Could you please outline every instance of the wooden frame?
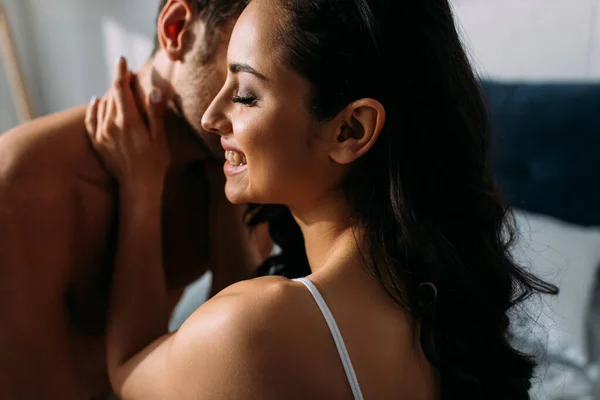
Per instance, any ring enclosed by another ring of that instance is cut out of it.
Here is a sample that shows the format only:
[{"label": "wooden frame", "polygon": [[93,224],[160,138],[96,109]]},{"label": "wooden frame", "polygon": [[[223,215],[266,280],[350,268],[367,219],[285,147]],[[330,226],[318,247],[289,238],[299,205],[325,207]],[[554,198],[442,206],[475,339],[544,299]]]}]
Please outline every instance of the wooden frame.
[{"label": "wooden frame", "polygon": [[0,53],[3,61],[8,83],[11,89],[12,98],[16,108],[19,120],[22,123],[29,121],[33,118],[33,108],[27,92],[24,78],[14,42],[11,35],[8,21],[8,17],[2,0],[0,0]]}]

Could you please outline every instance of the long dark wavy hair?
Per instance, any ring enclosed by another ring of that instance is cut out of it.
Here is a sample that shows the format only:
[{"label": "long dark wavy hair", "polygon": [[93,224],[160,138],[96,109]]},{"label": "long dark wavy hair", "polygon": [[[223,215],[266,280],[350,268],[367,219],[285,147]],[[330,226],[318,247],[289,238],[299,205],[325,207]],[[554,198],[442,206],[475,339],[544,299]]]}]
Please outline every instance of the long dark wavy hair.
[{"label": "long dark wavy hair", "polygon": [[[382,103],[387,113],[386,124],[373,148],[356,163],[345,182],[345,189],[352,216],[360,225],[370,250],[365,264],[399,305],[407,308],[422,325],[420,341],[427,358],[439,371],[442,399],[527,400],[535,361],[512,347],[509,341],[509,310],[535,293],[555,294],[558,290],[515,264],[509,252],[514,235],[510,210],[496,189],[490,168],[490,127],[480,88],[460,41],[448,0],[276,0],[282,16],[280,31],[276,35],[278,53],[284,63],[307,79],[312,89],[309,106],[315,119],[327,121],[358,98],[374,98]],[[265,262],[258,273],[299,277],[310,273],[302,235],[289,210],[283,206],[250,206],[247,216],[251,226],[268,220],[272,236],[283,252]]]}]

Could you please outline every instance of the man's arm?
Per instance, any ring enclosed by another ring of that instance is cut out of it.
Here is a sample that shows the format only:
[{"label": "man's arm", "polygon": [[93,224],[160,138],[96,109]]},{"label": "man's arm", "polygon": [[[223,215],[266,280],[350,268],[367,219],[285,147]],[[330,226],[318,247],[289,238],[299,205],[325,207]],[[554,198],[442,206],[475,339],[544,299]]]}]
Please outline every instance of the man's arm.
[{"label": "man's arm", "polygon": [[68,192],[60,185],[65,184],[50,177],[48,172],[29,170],[23,166],[14,164],[0,170],[0,339],[2,350],[0,357],[0,374],[5,378],[0,390],[0,398],[22,399],[43,398],[70,399],[78,400],[86,398],[76,364],[68,315],[65,305],[64,295],[68,284],[72,262],[73,230],[72,214],[69,207]]}]

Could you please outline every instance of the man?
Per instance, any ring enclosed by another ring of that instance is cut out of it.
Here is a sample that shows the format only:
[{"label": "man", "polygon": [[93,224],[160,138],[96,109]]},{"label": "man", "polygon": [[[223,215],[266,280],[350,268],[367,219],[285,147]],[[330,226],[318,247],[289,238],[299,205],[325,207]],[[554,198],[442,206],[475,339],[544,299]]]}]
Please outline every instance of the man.
[{"label": "man", "polygon": [[[118,188],[92,150],[85,131],[85,106],[32,121],[0,136],[0,399],[81,399],[102,398],[109,391],[104,362],[104,330],[115,245]],[[163,0],[157,23],[157,48],[155,54],[136,74],[132,84],[142,109],[144,96],[155,86],[171,96],[166,120],[173,163],[167,182],[164,211],[165,271],[174,305],[185,287],[210,268],[213,273],[213,293],[235,281],[246,278],[268,252],[270,244],[263,228],[250,233],[242,223],[243,208],[231,206],[224,198],[222,169],[212,166],[214,154],[222,153],[217,137],[204,132],[200,127],[203,113],[224,82],[226,75],[226,49],[233,25],[246,3],[241,0]]]}]

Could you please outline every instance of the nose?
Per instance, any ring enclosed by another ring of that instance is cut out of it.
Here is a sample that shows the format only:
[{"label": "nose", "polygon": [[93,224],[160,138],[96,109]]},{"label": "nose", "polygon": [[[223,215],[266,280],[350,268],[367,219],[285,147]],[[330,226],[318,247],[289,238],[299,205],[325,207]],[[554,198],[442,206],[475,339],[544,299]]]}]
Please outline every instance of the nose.
[{"label": "nose", "polygon": [[205,131],[223,136],[232,132],[231,122],[229,120],[226,114],[225,106],[222,100],[222,96],[217,96],[210,105],[204,114],[201,123],[202,127]]}]

